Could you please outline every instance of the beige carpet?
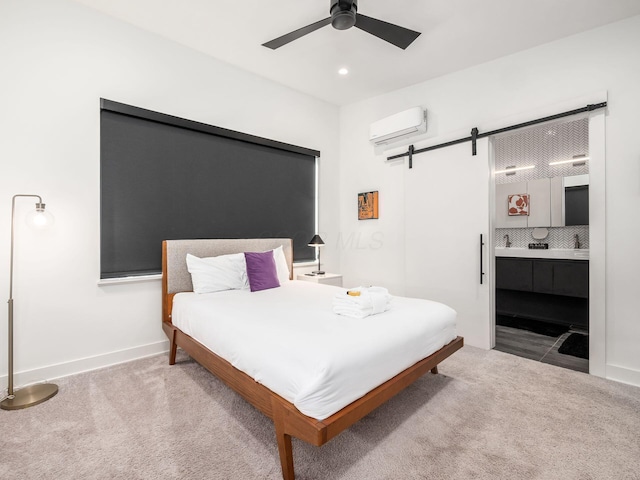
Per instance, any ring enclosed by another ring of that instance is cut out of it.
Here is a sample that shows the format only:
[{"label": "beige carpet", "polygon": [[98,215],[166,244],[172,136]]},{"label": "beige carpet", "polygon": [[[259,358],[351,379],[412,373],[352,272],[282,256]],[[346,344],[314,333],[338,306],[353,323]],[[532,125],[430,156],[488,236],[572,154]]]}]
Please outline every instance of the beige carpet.
[{"label": "beige carpet", "polygon": [[[298,479],[528,479],[640,479],[640,389],[498,352],[466,347],[441,364],[439,376],[429,374],[365,419],[321,448],[294,440],[294,460]],[[44,404],[21,411],[0,411],[0,479],[281,479],[272,423],[202,368],[183,355],[177,365],[170,367],[164,355],[58,380],[60,394]]]}]

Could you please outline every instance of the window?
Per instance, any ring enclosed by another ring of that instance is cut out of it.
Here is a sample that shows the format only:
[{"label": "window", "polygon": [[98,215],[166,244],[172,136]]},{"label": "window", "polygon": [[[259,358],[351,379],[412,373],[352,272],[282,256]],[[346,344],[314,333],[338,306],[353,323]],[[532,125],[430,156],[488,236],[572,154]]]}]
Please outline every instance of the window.
[{"label": "window", "polygon": [[108,278],[159,273],[161,269],[161,241],[167,239],[194,238],[256,238],[285,237],[294,239],[294,261],[314,260],[316,252],[306,245],[315,232],[316,192],[316,159],[320,152],[101,99],[101,278]]}]

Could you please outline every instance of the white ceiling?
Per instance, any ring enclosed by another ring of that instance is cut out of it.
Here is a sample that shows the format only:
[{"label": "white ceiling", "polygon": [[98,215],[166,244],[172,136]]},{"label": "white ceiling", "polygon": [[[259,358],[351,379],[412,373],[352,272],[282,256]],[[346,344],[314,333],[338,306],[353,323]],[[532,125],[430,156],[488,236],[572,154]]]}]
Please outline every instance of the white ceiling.
[{"label": "white ceiling", "polygon": [[[640,14],[640,0],[358,0],[359,13],[421,32],[421,36],[404,51],[356,28],[340,31],[327,26],[276,50],[269,50],[260,44],[329,16],[329,0],[74,0],[100,11],[254,73],[334,104],[343,105],[385,93],[628,17]],[[340,67],[349,68],[349,76],[340,76],[337,72]]]}]

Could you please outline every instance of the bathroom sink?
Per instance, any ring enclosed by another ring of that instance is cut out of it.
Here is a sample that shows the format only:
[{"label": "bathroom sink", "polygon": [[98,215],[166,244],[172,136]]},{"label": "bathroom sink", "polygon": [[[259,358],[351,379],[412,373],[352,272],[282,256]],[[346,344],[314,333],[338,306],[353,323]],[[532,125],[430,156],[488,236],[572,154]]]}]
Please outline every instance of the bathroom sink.
[{"label": "bathroom sink", "polygon": [[589,249],[535,249],[507,247],[495,247],[495,255],[499,257],[511,257],[534,258],[566,259],[573,260],[589,260]]},{"label": "bathroom sink", "polygon": [[583,249],[579,250],[574,250],[574,256],[578,258],[584,258],[588,259],[589,257],[589,250]]}]

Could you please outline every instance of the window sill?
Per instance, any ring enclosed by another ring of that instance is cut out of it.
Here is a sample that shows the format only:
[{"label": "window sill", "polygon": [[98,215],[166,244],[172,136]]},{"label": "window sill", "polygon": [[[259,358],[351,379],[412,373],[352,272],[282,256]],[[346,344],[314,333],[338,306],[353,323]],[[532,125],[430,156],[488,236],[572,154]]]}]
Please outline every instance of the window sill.
[{"label": "window sill", "polygon": [[104,286],[124,284],[133,283],[137,283],[149,281],[156,281],[162,279],[162,274],[153,274],[149,275],[122,277],[105,279],[101,279],[97,281],[98,286]]}]

